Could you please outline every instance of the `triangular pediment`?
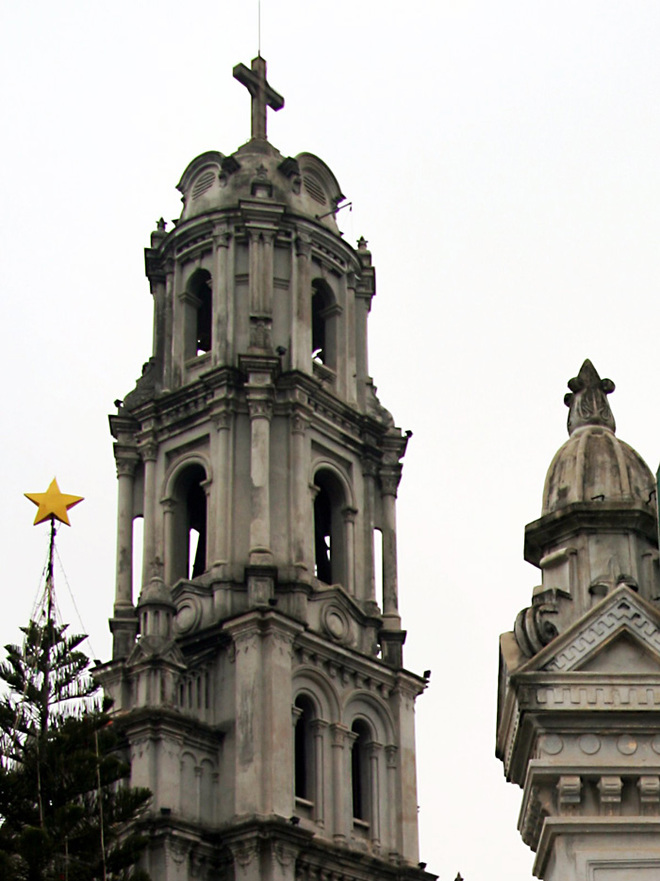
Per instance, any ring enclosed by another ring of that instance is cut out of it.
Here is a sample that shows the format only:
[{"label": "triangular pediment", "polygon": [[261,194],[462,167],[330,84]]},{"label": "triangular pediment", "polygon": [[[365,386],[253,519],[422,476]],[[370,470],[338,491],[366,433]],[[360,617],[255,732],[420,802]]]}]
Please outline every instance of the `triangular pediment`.
[{"label": "triangular pediment", "polygon": [[660,611],[626,586],[621,586],[606,597],[579,620],[527,662],[518,672],[580,672],[610,675],[639,674],[660,674]]},{"label": "triangular pediment", "polygon": [[133,668],[145,663],[152,663],[157,662],[184,669],[186,665],[180,649],[173,640],[156,637],[143,636],[138,640],[126,662],[127,668]]}]

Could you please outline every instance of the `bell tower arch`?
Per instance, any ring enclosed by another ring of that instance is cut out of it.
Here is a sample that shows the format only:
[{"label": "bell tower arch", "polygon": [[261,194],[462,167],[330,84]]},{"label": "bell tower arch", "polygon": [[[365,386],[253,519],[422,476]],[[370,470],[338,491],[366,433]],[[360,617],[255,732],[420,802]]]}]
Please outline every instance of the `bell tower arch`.
[{"label": "bell tower arch", "polygon": [[[429,878],[418,866],[413,703],[427,683],[403,667],[404,632],[397,609],[395,497],[408,440],[378,399],[367,367],[367,323],[375,288],[375,271],[364,238],[353,249],[342,237],[334,217],[344,197],[330,168],[309,152],[285,158],[266,139],[265,111],[284,105],[266,81],[266,64],[260,57],[233,72],[252,96],[252,138],[230,156],[211,150],[192,161],[181,176],[182,214],[170,230],[160,220],[144,256],[154,308],[154,348],[136,385],[110,418],[118,476],[118,554],[112,661],[99,670],[124,731],[135,783],[151,788],[154,802],[145,826],[150,839],[147,870],[163,881],[208,877],[301,879],[332,871],[355,878]],[[132,584],[132,521],[144,517],[142,583]],[[383,578],[375,578],[373,544],[376,530],[383,540]]]}]

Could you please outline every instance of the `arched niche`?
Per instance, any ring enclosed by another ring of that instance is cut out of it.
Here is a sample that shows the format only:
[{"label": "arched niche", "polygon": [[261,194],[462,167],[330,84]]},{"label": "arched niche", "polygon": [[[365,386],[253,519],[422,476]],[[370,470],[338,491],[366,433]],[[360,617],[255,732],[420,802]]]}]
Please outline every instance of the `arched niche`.
[{"label": "arched niche", "polygon": [[165,528],[167,577],[171,584],[181,579],[191,579],[199,577],[206,571],[207,559],[208,504],[206,488],[209,482],[208,469],[199,457],[192,457],[178,465],[167,481],[167,491],[165,501],[166,521]]},{"label": "arched niche", "polygon": [[312,281],[311,296],[312,334],[312,360],[322,364],[334,371],[337,367],[338,323],[338,317],[341,311],[333,291],[329,284],[322,278],[316,278]]},{"label": "arched niche", "polygon": [[352,507],[349,493],[350,487],[338,470],[328,464],[319,464],[314,471],[313,484],[315,491],[313,504],[314,524],[314,572],[319,581],[329,584],[340,583],[350,590],[352,587],[349,561],[352,553],[352,530],[348,530],[348,521]]},{"label": "arched niche", "polygon": [[182,298],[184,302],[184,358],[188,360],[210,351],[212,346],[213,304],[212,285],[212,276],[208,270],[200,268],[192,273],[187,282],[184,294]]}]

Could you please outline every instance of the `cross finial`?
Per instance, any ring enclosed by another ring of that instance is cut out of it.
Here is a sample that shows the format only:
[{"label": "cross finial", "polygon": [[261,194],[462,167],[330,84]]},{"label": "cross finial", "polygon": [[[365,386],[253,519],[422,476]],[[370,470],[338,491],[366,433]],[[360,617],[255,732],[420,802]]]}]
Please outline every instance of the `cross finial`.
[{"label": "cross finial", "polygon": [[248,89],[251,96],[251,139],[257,139],[266,140],[267,107],[271,107],[274,111],[280,110],[284,105],[284,100],[268,83],[266,77],[266,61],[259,55],[251,61],[251,70],[241,63],[235,66],[233,70],[233,76]]}]

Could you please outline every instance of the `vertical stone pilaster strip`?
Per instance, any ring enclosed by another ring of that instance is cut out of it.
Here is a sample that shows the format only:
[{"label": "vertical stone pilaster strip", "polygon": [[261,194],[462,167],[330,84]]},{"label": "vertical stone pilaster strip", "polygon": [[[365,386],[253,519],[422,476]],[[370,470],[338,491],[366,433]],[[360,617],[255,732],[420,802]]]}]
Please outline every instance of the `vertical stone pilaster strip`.
[{"label": "vertical stone pilaster strip", "polygon": [[292,326],[292,367],[306,373],[311,373],[312,369],[311,332],[311,301],[312,297],[311,282],[311,268],[310,264],[311,246],[309,239],[303,236],[298,236],[295,241],[295,253],[294,294],[294,312]]},{"label": "vertical stone pilaster strip", "polygon": [[358,598],[368,601],[377,602],[376,591],[374,552],[374,534],[376,487],[376,476],[377,470],[376,465],[371,459],[365,459],[362,464],[362,469],[364,484],[364,491],[365,509],[362,516],[363,526],[363,546],[362,550],[366,591],[366,595]]},{"label": "vertical stone pilaster strip", "polygon": [[261,314],[259,274],[259,234],[253,230],[247,230],[248,242],[248,284],[250,311],[250,315]]},{"label": "vertical stone pilaster strip", "polygon": [[396,806],[398,802],[396,790],[396,778],[397,756],[398,748],[394,745],[387,745],[385,749],[387,776],[387,815],[386,819],[387,839],[385,843],[388,850],[389,858],[394,862],[398,856],[400,844],[397,840],[396,829]]},{"label": "vertical stone pilaster strip", "polygon": [[230,451],[230,428],[233,414],[226,408],[213,416],[216,430],[216,447],[217,479],[214,493],[211,498],[211,511],[213,512],[214,554],[209,553],[209,567],[225,564],[229,558],[229,550],[231,542],[231,518],[230,514],[233,473],[229,459]]},{"label": "vertical stone pilaster strip", "polygon": [[368,745],[367,749],[369,761],[370,803],[370,835],[373,847],[376,852],[380,852],[380,839],[381,833],[380,810],[381,806],[380,787],[380,766],[379,757],[382,750],[382,744],[373,742]]},{"label": "vertical stone pilaster strip", "polygon": [[290,532],[291,536],[291,559],[298,572],[313,572],[313,508],[310,508],[309,493],[309,444],[305,435],[310,423],[309,415],[301,410],[297,410],[292,413],[291,424],[292,465],[290,479],[291,483],[290,494],[292,517]]},{"label": "vertical stone pilaster strip", "polygon": [[270,232],[261,234],[260,251],[260,279],[261,293],[260,298],[262,314],[272,316],[273,312],[273,257],[274,233]]},{"label": "vertical stone pilaster strip", "polygon": [[173,385],[173,320],[175,295],[174,297],[175,279],[174,264],[171,259],[166,261],[165,265],[166,279],[165,286],[164,329],[163,352],[164,362],[163,384],[165,389],[171,389]]},{"label": "vertical stone pilaster strip", "polygon": [[227,349],[230,344],[228,312],[229,304],[228,290],[229,286],[229,247],[232,235],[224,228],[220,226],[214,230],[215,262],[215,269],[213,283],[213,319],[212,336],[213,364],[223,364],[229,362],[229,353]]}]

